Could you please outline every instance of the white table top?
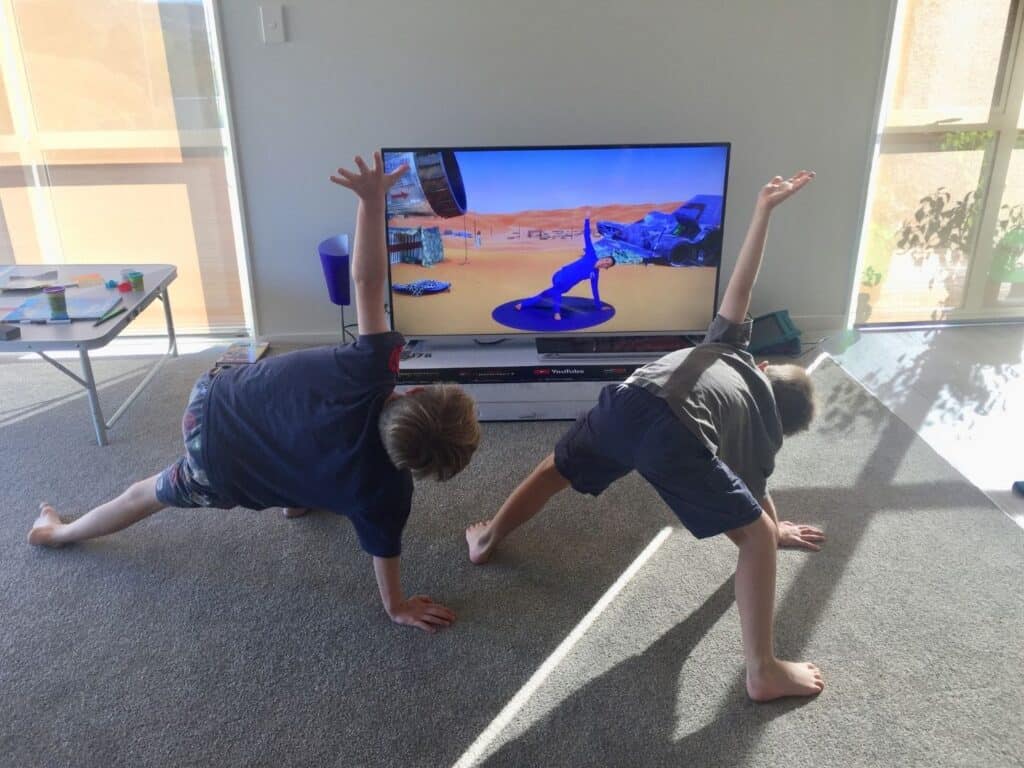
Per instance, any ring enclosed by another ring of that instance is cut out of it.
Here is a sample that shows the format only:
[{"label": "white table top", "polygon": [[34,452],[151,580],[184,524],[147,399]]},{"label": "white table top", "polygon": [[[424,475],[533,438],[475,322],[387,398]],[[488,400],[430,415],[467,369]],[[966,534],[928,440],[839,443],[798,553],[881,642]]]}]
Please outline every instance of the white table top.
[{"label": "white table top", "polygon": [[[58,274],[57,281],[69,281],[76,276],[97,273],[105,280],[112,279],[121,282],[121,271],[127,269],[143,272],[145,291],[122,293],[110,288],[111,294],[120,296],[127,311],[95,327],[92,320],[74,321],[68,324],[17,324],[21,331],[21,338],[7,341],[0,340],[0,352],[93,349],[103,347],[118,335],[132,320],[155,300],[158,293],[177,277],[176,266],[164,264],[89,264],[47,265],[14,266],[13,271],[0,270],[4,275],[21,274],[31,275],[56,270]],[[26,299],[37,294],[25,292],[20,294],[4,293],[3,304],[15,305],[19,296]],[[78,291],[96,291],[95,287],[66,289],[69,296]]]}]

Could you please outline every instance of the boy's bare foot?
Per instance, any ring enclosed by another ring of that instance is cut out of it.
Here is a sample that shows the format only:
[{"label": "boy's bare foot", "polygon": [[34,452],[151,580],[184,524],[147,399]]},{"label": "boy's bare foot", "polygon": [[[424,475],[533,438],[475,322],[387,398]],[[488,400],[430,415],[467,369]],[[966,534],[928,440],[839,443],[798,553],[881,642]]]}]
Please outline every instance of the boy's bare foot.
[{"label": "boy's bare foot", "polygon": [[776,660],[755,672],[747,671],[747,692],[753,701],[764,702],[788,696],[813,696],[821,692],[824,687],[823,677],[819,669],[813,663],[780,661]]},{"label": "boy's bare foot", "polygon": [[475,564],[483,564],[488,561],[496,545],[489,528],[490,520],[477,522],[467,527],[465,534],[469,551],[469,559]]},{"label": "boy's bare foot", "polygon": [[283,514],[286,518],[293,518],[300,517],[308,513],[311,509],[307,508],[291,507],[286,507],[281,509]]},{"label": "boy's bare foot", "polygon": [[28,535],[28,542],[33,545],[42,545],[52,547],[60,547],[61,543],[54,541],[54,532],[63,525],[55,509],[45,502],[40,504],[40,514],[33,524]]}]

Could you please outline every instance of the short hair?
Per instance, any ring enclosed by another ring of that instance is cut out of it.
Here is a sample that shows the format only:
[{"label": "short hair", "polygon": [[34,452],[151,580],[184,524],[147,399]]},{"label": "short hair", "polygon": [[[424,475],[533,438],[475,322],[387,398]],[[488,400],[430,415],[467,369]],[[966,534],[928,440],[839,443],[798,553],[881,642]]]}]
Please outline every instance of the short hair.
[{"label": "short hair", "polygon": [[440,481],[449,480],[465,468],[479,444],[480,434],[475,402],[462,388],[452,384],[440,384],[412,391],[389,401],[382,412],[379,423],[380,434],[387,454],[396,467],[410,470],[415,478],[431,477]]},{"label": "short hair", "polygon": [[814,416],[815,408],[813,383],[803,368],[795,364],[768,365],[765,372],[771,384],[784,435],[790,435],[807,429]]}]

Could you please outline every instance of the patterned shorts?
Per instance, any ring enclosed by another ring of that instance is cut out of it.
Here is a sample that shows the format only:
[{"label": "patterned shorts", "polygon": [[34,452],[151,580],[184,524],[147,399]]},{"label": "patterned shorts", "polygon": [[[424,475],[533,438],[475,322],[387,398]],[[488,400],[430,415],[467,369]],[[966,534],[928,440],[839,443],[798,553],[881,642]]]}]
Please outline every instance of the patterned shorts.
[{"label": "patterned shorts", "polygon": [[185,455],[162,472],[157,480],[156,495],[159,501],[167,506],[189,508],[204,507],[231,508],[237,505],[221,497],[210,487],[206,472],[202,465],[202,416],[204,403],[212,380],[216,374],[215,370],[204,374],[195,382],[182,418],[182,431],[185,449]]}]

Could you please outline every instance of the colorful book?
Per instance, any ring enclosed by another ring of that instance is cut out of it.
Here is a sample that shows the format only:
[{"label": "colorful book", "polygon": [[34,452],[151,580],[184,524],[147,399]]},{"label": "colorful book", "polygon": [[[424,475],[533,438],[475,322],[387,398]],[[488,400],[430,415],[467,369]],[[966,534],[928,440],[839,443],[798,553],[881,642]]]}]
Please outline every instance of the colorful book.
[{"label": "colorful book", "polygon": [[57,284],[58,270],[51,270],[33,274],[9,274],[0,284],[0,290],[7,292],[34,291]]},{"label": "colorful book", "polygon": [[223,366],[245,364],[251,364],[257,361],[265,354],[269,347],[269,343],[243,342],[237,342],[231,344],[228,348],[218,359],[216,365]]},{"label": "colorful book", "polygon": [[[105,290],[94,293],[79,293],[66,296],[67,315],[70,320],[94,320],[101,317],[120,301],[120,296],[112,295]],[[22,304],[3,318],[4,323],[47,323],[52,319],[48,300],[45,295],[37,295],[25,300]]]}]

